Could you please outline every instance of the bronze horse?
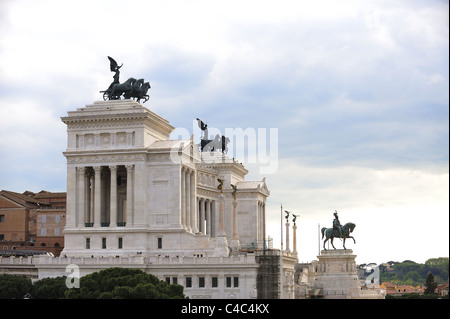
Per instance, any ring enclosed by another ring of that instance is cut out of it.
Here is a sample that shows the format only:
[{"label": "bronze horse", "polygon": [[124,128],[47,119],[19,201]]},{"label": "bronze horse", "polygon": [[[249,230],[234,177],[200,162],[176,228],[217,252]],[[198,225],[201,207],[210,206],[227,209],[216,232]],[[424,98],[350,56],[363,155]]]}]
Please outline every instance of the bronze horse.
[{"label": "bronze horse", "polygon": [[324,251],[325,249],[326,251],[325,244],[329,239],[331,239],[331,243],[333,248],[336,249],[333,244],[333,240],[336,236],[336,238],[343,238],[343,246],[346,250],[345,243],[346,238],[351,238],[355,241],[353,242],[356,243],[355,239],[349,234],[353,232],[353,231],[356,226],[354,223],[349,222],[342,226],[342,237],[340,235],[336,229],[323,227],[321,230],[322,234],[322,240],[326,234],[326,238],[323,244]]}]

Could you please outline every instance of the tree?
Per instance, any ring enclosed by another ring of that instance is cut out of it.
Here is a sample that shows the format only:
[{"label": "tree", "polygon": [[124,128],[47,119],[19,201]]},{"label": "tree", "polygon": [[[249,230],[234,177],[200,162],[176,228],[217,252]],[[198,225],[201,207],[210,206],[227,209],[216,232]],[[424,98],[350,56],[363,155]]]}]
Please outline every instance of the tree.
[{"label": "tree", "polygon": [[427,276],[425,285],[426,287],[425,291],[423,292],[426,294],[434,294],[437,287],[438,286],[434,279],[434,275],[431,273],[430,272]]},{"label": "tree", "polygon": [[33,285],[31,295],[33,299],[60,299],[64,298],[65,291],[68,289],[66,285],[66,279],[65,275],[60,277],[52,278],[46,278],[36,281]]},{"label": "tree", "polygon": [[97,272],[85,276],[80,279],[80,289],[68,289],[65,293],[65,298],[70,299],[162,299],[185,298],[183,291],[183,287],[179,285],[168,284],[164,281],[159,280],[156,276],[146,273],[138,269],[119,268],[113,267]]},{"label": "tree", "polygon": [[2,274],[0,277],[0,299],[23,299],[27,294],[31,292],[32,286],[31,279],[13,275],[6,274]]}]

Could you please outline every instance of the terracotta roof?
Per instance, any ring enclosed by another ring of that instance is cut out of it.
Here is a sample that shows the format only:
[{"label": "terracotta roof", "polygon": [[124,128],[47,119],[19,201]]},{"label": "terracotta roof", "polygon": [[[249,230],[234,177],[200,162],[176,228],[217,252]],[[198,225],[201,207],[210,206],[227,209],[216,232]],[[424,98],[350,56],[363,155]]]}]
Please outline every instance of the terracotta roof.
[{"label": "terracotta roof", "polygon": [[[10,199],[10,200],[29,203],[36,204],[45,205],[47,204],[42,201],[40,201],[28,195],[24,194],[22,194],[10,191],[2,190],[0,193],[1,194],[6,195],[6,197]],[[31,193],[27,191],[26,193],[28,194]]]},{"label": "terracotta roof", "polygon": [[36,194],[35,194],[34,198],[38,199],[41,198],[64,198],[67,196],[66,192],[50,192],[43,190]]}]

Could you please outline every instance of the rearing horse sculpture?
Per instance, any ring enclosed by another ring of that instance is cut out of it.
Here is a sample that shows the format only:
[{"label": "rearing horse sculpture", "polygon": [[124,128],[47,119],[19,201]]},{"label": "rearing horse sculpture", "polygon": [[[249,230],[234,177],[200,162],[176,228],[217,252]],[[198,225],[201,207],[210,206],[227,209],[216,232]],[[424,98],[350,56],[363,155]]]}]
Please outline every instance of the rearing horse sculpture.
[{"label": "rearing horse sculpture", "polygon": [[333,248],[336,249],[333,244],[333,240],[335,237],[338,238],[343,238],[343,246],[346,250],[345,243],[346,238],[352,238],[354,242],[355,243],[356,243],[355,239],[349,234],[353,232],[353,231],[356,226],[354,223],[349,222],[342,226],[342,237],[338,232],[338,231],[332,228],[328,228],[324,227],[321,229],[322,235],[322,240],[325,234],[326,238],[323,244],[324,251],[325,249],[326,251],[325,244],[329,239],[331,239],[331,243]]}]

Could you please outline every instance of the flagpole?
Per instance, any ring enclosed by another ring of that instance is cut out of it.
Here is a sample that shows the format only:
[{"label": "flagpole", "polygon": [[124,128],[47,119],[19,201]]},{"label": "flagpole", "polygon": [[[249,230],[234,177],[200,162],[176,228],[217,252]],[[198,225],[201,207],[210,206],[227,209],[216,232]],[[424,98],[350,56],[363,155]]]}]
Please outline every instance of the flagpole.
[{"label": "flagpole", "polygon": [[283,250],[283,207],[281,203],[280,219],[281,221],[280,225],[281,223],[281,253]]}]

